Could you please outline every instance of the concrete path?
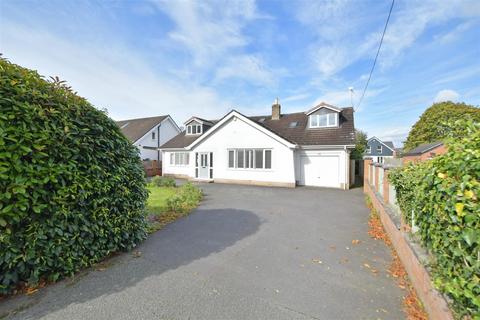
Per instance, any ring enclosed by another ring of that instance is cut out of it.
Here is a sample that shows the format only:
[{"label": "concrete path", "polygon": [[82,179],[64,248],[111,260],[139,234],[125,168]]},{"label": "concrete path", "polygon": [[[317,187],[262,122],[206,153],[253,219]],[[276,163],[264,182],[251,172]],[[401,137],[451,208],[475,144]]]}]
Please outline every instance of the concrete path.
[{"label": "concrete path", "polygon": [[[189,216],[152,235],[137,249],[142,252],[140,258],[128,253],[109,260],[105,266],[83,273],[74,280],[66,280],[42,290],[31,296],[16,297],[0,303],[0,316],[15,310],[7,319],[215,319],[402,319],[402,292],[386,271],[391,258],[389,251],[382,242],[370,239],[368,235],[368,214],[360,188],[348,191],[302,188],[293,189],[207,184],[202,186],[206,196],[200,207]],[[360,244],[352,245],[352,240],[360,240]]]}]

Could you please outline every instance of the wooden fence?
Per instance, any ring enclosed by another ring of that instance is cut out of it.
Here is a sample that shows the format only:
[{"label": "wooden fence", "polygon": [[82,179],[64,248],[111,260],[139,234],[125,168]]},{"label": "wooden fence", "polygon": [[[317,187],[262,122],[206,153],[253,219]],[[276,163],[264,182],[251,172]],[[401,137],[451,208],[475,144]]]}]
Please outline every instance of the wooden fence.
[{"label": "wooden fence", "polygon": [[143,162],[143,166],[147,177],[150,177],[158,175],[161,176],[162,174],[162,163],[161,161],[153,160],[144,160]]}]

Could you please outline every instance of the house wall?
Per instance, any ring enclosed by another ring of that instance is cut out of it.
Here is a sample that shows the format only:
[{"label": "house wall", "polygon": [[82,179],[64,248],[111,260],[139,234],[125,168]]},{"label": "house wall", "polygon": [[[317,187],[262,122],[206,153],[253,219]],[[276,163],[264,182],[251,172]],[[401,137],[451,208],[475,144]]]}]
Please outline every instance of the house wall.
[{"label": "house wall", "polygon": [[[159,124],[153,128],[141,138],[136,141],[134,145],[138,147],[140,151],[140,156],[142,160],[146,159],[162,161],[162,156],[160,152],[156,150],[149,149],[143,148],[146,147],[156,148],[171,139],[175,136],[180,132],[177,127],[170,118],[167,118]],[[155,139],[152,139],[152,132],[155,132]],[[157,140],[160,139],[160,141]]]},{"label": "house wall", "polygon": [[[194,152],[214,152],[213,175],[214,181],[221,182],[242,182],[256,184],[260,184],[286,186],[295,186],[294,151],[277,140],[269,136],[253,126],[239,118],[233,118],[227,122],[215,132],[194,148]],[[272,150],[272,169],[238,169],[228,168],[228,150],[238,148],[263,148]],[[191,160],[193,166],[194,158],[192,155]]]},{"label": "house wall", "polygon": [[[365,153],[366,158],[367,157],[371,157],[374,162],[378,162],[378,158],[379,156],[384,157],[392,157],[394,156],[393,151],[376,139],[372,139],[367,142],[367,145],[371,147],[371,153]],[[377,152],[377,146],[378,146],[381,145],[382,147],[382,152]]]},{"label": "house wall", "polygon": [[162,151],[162,157],[166,160],[162,162],[162,174],[165,176],[172,176],[182,178],[195,178],[195,153],[186,151],[189,153],[189,165],[170,165],[170,154],[174,152],[186,152],[179,149],[179,151]]},{"label": "house wall", "polygon": [[406,156],[402,157],[402,162],[405,164],[411,162],[419,162],[428,160],[434,157],[434,156],[443,154],[447,152],[447,149],[445,145],[441,145],[427,152],[420,155]]}]

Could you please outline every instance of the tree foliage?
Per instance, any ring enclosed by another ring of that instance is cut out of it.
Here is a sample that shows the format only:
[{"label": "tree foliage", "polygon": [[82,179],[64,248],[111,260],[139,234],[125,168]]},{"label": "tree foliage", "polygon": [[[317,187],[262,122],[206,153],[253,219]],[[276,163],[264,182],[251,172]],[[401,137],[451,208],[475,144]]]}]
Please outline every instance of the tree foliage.
[{"label": "tree foliage", "polygon": [[89,266],[113,252],[132,248],[147,236],[144,208],[147,195],[144,175],[137,149],[122,135],[117,125],[103,112],[96,109],[88,102],[74,93],[62,82],[56,79],[50,83],[34,72],[0,58],[0,293],[8,293],[20,283],[33,284],[42,279],[54,281],[63,276],[72,274],[81,268]]},{"label": "tree foliage", "polygon": [[355,159],[357,160],[362,159],[364,154],[367,147],[367,133],[361,130],[357,129],[355,131],[355,147],[351,154],[351,159]]},{"label": "tree foliage", "polygon": [[[454,309],[460,317],[465,315],[480,316],[480,169],[480,122],[458,120],[451,126],[452,137],[447,139],[448,152],[429,161],[410,165],[406,167],[392,171],[389,175],[389,179],[395,187],[398,202],[406,221],[410,221],[413,211],[415,214],[415,222],[419,229],[419,233],[422,243],[431,253],[434,259],[432,269],[435,285],[452,298]],[[463,138],[457,138],[456,133],[459,127],[465,132]]]},{"label": "tree foliage", "polygon": [[451,135],[451,129],[448,124],[456,120],[472,118],[475,121],[480,122],[480,109],[476,107],[462,103],[456,103],[448,101],[447,102],[435,103],[425,111],[411,129],[403,148],[407,151],[425,143],[429,143],[438,141],[442,141]]}]

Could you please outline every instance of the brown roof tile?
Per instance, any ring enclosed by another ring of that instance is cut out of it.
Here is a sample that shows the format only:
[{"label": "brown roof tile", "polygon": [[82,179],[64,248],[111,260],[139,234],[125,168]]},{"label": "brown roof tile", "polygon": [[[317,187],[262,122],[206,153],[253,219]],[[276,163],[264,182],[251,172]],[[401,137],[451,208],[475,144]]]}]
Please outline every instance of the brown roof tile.
[{"label": "brown roof tile", "polygon": [[130,141],[135,142],[146,134],[148,131],[168,117],[168,115],[159,116],[144,118],[132,119],[128,120],[116,121],[117,124],[120,128],[122,132]]},{"label": "brown roof tile", "polygon": [[[308,116],[303,112],[287,114],[282,114],[279,120],[272,120],[270,116],[259,116],[247,117],[251,120],[290,142],[299,145],[351,145],[355,144],[355,137],[353,108],[343,108],[340,115],[339,127],[333,128],[308,128]],[[174,148],[183,148],[188,146],[201,136],[195,136],[185,135],[185,131],[178,135],[160,147],[161,149]],[[289,125],[294,122],[298,122],[294,128]],[[217,122],[218,120],[212,121]]]}]

